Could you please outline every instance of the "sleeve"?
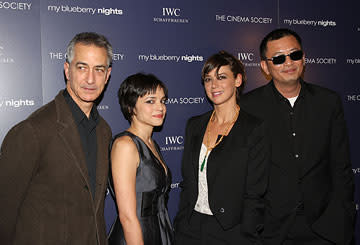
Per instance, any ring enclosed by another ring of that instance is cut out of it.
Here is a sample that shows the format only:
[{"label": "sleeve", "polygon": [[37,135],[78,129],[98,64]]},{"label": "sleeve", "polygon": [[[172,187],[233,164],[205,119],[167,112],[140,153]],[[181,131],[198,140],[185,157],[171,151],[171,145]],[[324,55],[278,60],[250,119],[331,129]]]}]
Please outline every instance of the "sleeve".
[{"label": "sleeve", "polygon": [[354,200],[354,177],[350,160],[349,142],[345,119],[344,118],[344,114],[340,97],[338,95],[337,97],[331,129],[330,150],[330,161],[332,166],[334,187],[334,196],[342,201],[342,205],[345,211],[344,216],[345,217],[344,224],[345,232],[344,236],[345,240],[351,240],[353,235],[355,215],[356,210]]},{"label": "sleeve", "polygon": [[35,172],[39,147],[38,141],[30,124],[22,122],[10,130],[4,139],[1,147],[0,158],[0,187],[1,185],[0,200],[1,205],[0,212],[0,239],[1,243],[7,245],[13,242],[17,220],[21,206],[31,181],[31,179]]},{"label": "sleeve", "polygon": [[270,159],[269,152],[269,146],[268,141],[265,135],[265,126],[262,122],[257,128],[255,128],[248,141],[249,147],[248,172],[247,171],[246,187],[243,212],[243,225],[245,234],[253,244],[261,244],[260,234],[263,228],[264,204],[264,195],[268,184],[269,160]]}]

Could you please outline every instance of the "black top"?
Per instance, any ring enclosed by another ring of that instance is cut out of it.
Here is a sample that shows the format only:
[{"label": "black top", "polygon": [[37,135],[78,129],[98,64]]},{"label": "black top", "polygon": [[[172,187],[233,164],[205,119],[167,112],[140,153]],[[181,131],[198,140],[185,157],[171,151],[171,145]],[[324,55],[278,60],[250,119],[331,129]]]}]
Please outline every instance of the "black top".
[{"label": "black top", "polygon": [[88,172],[91,190],[93,198],[95,197],[96,171],[97,153],[97,146],[96,127],[99,122],[99,114],[95,106],[92,107],[89,119],[71,97],[66,88],[63,93],[65,100],[69,106],[78,129],[79,134],[81,139],[83,149],[85,156]]}]

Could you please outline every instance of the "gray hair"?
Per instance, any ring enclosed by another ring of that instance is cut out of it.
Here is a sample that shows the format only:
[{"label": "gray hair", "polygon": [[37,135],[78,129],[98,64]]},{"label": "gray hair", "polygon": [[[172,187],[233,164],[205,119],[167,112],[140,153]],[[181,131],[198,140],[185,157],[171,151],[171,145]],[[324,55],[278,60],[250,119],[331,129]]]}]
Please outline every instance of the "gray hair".
[{"label": "gray hair", "polygon": [[87,45],[94,45],[98,47],[105,48],[107,52],[107,61],[109,68],[112,64],[113,50],[111,45],[105,36],[98,34],[94,32],[82,32],[84,33],[79,33],[76,35],[74,37],[69,43],[67,47],[67,55],[66,62],[70,64],[73,59],[74,55],[74,47],[77,43],[81,43]]}]

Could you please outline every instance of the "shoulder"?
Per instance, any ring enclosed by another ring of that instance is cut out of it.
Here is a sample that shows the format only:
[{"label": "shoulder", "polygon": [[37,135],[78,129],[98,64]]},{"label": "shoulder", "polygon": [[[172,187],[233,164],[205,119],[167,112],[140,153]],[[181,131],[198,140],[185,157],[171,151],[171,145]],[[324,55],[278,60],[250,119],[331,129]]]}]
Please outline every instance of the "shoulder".
[{"label": "shoulder", "polygon": [[[13,126],[7,133],[3,141],[3,145],[15,143],[20,144],[26,145],[28,147],[35,147],[36,143],[42,139],[41,135],[46,134],[47,130],[43,130],[46,129],[54,125],[55,120],[53,120],[55,112],[54,113],[55,109],[53,101],[46,105],[42,106],[30,115],[29,117]],[[32,144],[28,144],[28,142],[32,142]]]},{"label": "shoulder", "polygon": [[246,109],[242,108],[241,109],[239,115],[240,116],[244,118],[244,120],[246,120],[251,123],[256,124],[262,123],[263,121],[262,119],[247,111]]},{"label": "shoulder", "polygon": [[339,98],[339,94],[333,90],[330,89],[316,84],[305,82],[304,81],[304,86],[305,84],[306,88],[312,95],[323,98],[323,97],[331,99],[335,99]]},{"label": "shoulder", "polygon": [[315,84],[304,82],[304,86],[305,85],[308,92],[306,97],[313,106],[319,109],[325,110],[326,111],[334,109],[338,110],[338,109],[342,107],[342,99],[338,93],[328,88],[323,87]]},{"label": "shoulder", "polygon": [[246,101],[244,102],[255,99],[259,99],[267,90],[271,88],[270,86],[271,86],[270,82],[266,84],[252,90],[246,93],[241,96],[241,101]]},{"label": "shoulder", "polygon": [[140,157],[138,149],[133,139],[128,135],[123,135],[115,138],[114,139],[111,146],[110,159],[111,157],[111,165],[114,170],[118,167],[122,168],[123,170],[129,168],[127,167],[133,168],[137,168],[138,166]]},{"label": "shoulder", "polygon": [[54,121],[56,121],[56,114],[57,114],[55,102],[53,99],[52,101],[41,107],[32,113],[26,120],[37,124],[44,124],[51,121],[51,123]]},{"label": "shoulder", "polygon": [[195,116],[192,117],[188,119],[187,123],[187,127],[190,127],[194,125],[198,125],[200,122],[200,124],[204,121],[206,121],[207,122],[211,115],[212,111],[207,111],[209,112],[206,112],[202,114]]},{"label": "shoulder", "polygon": [[111,147],[111,152],[125,153],[128,154],[130,153],[137,152],[137,148],[135,143],[133,139],[128,135],[122,134],[123,135],[119,134],[118,135],[114,137]]},{"label": "shoulder", "polygon": [[40,129],[44,129],[45,126],[45,129],[47,124],[52,124],[52,126],[55,120],[56,122],[56,115],[54,101],[52,101],[47,104],[41,107],[35,111],[31,114],[24,120],[15,125],[9,132],[12,131],[17,131],[21,130],[21,131],[25,130],[26,131],[39,129],[36,131],[40,131]]},{"label": "shoulder", "polygon": [[242,108],[241,109],[239,115],[239,119],[238,121],[240,126],[246,128],[250,132],[257,128],[263,128],[264,126],[264,120],[250,113],[246,110]]},{"label": "shoulder", "polygon": [[240,105],[243,110],[244,107],[247,111],[252,112],[256,112],[256,115],[261,111],[265,110],[266,105],[268,105],[271,97],[271,93],[272,89],[270,81],[268,84],[267,82],[267,84],[250,91],[240,96]]},{"label": "shoulder", "polygon": [[102,116],[100,116],[99,127],[104,133],[109,138],[111,138],[112,134],[112,131],[110,126],[109,125]]}]

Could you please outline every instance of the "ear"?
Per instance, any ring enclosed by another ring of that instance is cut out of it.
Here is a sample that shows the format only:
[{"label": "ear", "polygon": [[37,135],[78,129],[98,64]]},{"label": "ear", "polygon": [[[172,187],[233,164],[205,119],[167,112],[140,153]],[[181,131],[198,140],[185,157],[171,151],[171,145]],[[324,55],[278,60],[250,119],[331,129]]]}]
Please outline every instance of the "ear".
[{"label": "ear", "polygon": [[67,81],[69,80],[69,66],[70,66],[68,62],[65,62],[64,65],[64,70]]},{"label": "ear", "polygon": [[238,73],[235,79],[235,85],[236,87],[240,87],[242,83],[242,76],[239,72],[239,75]]},{"label": "ear", "polygon": [[112,70],[112,67],[109,67],[107,70],[106,78],[105,83],[106,85],[107,83],[109,78]]},{"label": "ear", "polygon": [[266,75],[270,75],[270,73],[268,67],[267,61],[263,60],[261,60],[260,64],[263,71]]},{"label": "ear", "polygon": [[305,62],[305,54],[304,52],[302,60],[303,61],[303,65],[304,67],[306,63]]}]

